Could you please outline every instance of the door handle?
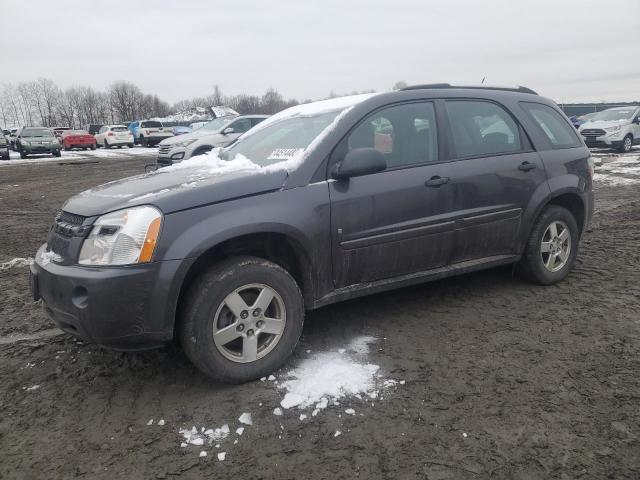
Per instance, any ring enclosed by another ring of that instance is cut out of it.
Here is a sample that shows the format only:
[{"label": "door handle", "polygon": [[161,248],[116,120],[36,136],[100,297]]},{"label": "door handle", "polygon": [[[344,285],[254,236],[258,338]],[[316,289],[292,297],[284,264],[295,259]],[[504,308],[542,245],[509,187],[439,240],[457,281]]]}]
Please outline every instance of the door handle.
[{"label": "door handle", "polygon": [[531,163],[527,161],[523,161],[518,167],[519,170],[524,171],[529,171],[534,169],[538,167],[537,166],[535,163]]},{"label": "door handle", "polygon": [[447,177],[434,176],[425,182],[425,186],[430,187],[438,187],[447,183],[451,180],[449,179],[451,178]]}]

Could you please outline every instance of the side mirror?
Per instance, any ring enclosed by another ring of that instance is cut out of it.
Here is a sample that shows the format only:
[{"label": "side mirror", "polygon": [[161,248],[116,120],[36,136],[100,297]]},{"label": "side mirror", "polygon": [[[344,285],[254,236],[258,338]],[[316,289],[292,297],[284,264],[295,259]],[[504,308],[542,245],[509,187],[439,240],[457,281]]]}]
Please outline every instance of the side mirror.
[{"label": "side mirror", "polygon": [[639,126],[640,124],[640,116],[639,116],[635,118],[634,123],[638,124]]},{"label": "side mirror", "polygon": [[384,171],[387,167],[386,161],[382,153],[373,148],[357,148],[348,152],[344,159],[336,164],[333,169],[331,176],[335,179],[346,179],[352,177],[367,175]]},{"label": "side mirror", "polygon": [[235,131],[233,127],[226,127],[222,132],[223,135],[227,135],[235,132]]}]

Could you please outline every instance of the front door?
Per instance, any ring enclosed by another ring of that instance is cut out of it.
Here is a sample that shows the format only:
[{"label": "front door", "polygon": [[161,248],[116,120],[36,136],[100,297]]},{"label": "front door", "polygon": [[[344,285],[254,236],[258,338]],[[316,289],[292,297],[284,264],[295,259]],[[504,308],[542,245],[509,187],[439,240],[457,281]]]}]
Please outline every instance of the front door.
[{"label": "front door", "polygon": [[446,177],[446,164],[438,164],[438,136],[433,102],[416,102],[389,106],[369,114],[338,146],[332,156],[332,163],[340,160],[351,148],[375,148],[384,154],[388,169],[379,173],[329,182],[331,207],[333,278],[336,288],[394,277],[444,266],[448,263],[453,232],[451,188],[441,179]]}]

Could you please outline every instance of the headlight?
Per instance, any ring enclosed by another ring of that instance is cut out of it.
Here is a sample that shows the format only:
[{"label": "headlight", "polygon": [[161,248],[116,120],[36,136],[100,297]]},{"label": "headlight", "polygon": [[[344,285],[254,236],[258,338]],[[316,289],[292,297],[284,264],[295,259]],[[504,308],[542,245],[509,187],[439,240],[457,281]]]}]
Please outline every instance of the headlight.
[{"label": "headlight", "polygon": [[161,228],[162,218],[161,212],[152,206],[141,206],[121,210],[104,215],[97,219],[88,237],[84,240],[79,257],[79,265],[125,265],[150,262],[152,258]]},{"label": "headlight", "polygon": [[178,147],[185,147],[185,148],[194,143],[198,140],[196,139],[190,139],[188,140],[187,140],[179,142],[173,144],[173,146]]},{"label": "headlight", "polygon": [[616,126],[612,127],[604,128],[605,131],[609,133],[611,133],[616,132],[621,130],[621,126]]}]

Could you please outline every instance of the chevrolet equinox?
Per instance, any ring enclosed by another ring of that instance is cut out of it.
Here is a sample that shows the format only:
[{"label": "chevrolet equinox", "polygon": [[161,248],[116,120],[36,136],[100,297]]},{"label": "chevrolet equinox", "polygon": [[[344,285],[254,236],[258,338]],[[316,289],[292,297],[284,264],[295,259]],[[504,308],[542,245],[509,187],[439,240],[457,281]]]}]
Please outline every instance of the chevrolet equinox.
[{"label": "chevrolet equinox", "polygon": [[396,92],[345,97],[292,107],[258,124],[229,146],[153,172],[105,184],[70,198],[56,216],[46,243],[38,251],[29,277],[34,299],[42,299],[48,316],[64,331],[91,342],[122,350],[150,349],[177,338],[191,361],[209,377],[228,382],[241,382],[259,378],[281,367],[294,350],[302,331],[305,311],[350,298],[511,263],[525,278],[544,286],[564,280],[574,265],[581,236],[587,227],[593,210],[593,163],[582,139],[556,104],[527,88],[454,87],[447,84],[412,86]]}]

